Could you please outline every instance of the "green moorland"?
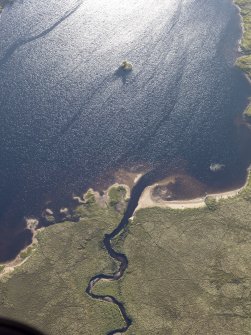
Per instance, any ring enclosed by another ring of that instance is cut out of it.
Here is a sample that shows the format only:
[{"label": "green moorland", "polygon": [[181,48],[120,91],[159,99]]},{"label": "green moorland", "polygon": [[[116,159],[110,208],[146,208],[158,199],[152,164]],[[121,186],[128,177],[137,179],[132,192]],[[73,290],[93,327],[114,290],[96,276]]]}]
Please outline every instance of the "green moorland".
[{"label": "green moorland", "polygon": [[114,186],[110,188],[109,193],[110,205],[112,206],[116,206],[121,200],[122,199],[126,197],[126,189],[122,186],[120,185],[116,187]]},{"label": "green moorland", "polygon": [[66,222],[51,226],[38,233],[38,243],[36,249],[30,253],[30,248],[23,257],[30,256],[24,264],[16,268],[14,272],[1,277],[0,272],[0,316],[17,319],[37,327],[48,335],[100,335],[105,335],[109,330],[124,326],[123,319],[115,305],[93,300],[84,292],[91,277],[99,273],[111,273],[117,268],[117,264],[109,257],[102,244],[103,235],[116,227],[121,219],[121,215],[111,207],[101,208],[92,202],[78,207],[75,216],[81,216],[80,222]]},{"label": "green moorland", "polygon": [[208,207],[198,209],[176,210],[155,208],[139,210],[126,232],[114,241],[116,248],[126,254],[129,260],[129,266],[124,276],[120,281],[111,283],[98,283],[95,287],[95,292],[112,294],[125,301],[125,306],[133,321],[133,325],[129,328],[128,335],[206,335],[212,334],[228,335],[251,334],[251,223],[250,219],[251,207],[251,181],[248,186],[238,197],[214,203],[208,202]]},{"label": "green moorland", "polygon": [[[95,293],[112,295],[123,301],[129,315],[134,322],[126,334],[131,335],[208,335],[215,334],[228,335],[251,334],[251,223],[250,219],[251,205],[251,178],[249,184],[241,194],[234,198],[217,202],[210,200],[205,208],[181,210],[151,208],[138,211],[126,230],[119,235],[114,241],[115,248],[126,254],[129,260],[129,266],[123,277],[118,282],[98,282],[94,289]],[[47,334],[80,335],[104,334],[123,325],[123,320],[117,308],[112,304],[91,299],[84,291],[91,276],[100,273],[113,273],[118,266],[108,255],[102,244],[102,238],[105,233],[110,231],[118,224],[121,216],[109,201],[106,208],[101,208],[93,201],[78,207],[74,215],[82,217],[78,223],[66,222],[46,228],[38,234],[38,244],[35,250],[28,252],[29,259],[11,274],[0,277],[0,315],[27,322],[36,326]],[[122,195],[119,188],[117,196]]]},{"label": "green moorland", "polygon": [[[241,41],[241,47],[243,54],[244,55],[237,59],[236,63],[248,76],[251,80],[251,1],[249,0],[234,0],[237,6],[238,5],[239,6],[241,15],[243,19],[243,23],[244,27],[243,37]],[[244,113],[248,120],[251,120],[251,103],[247,108]]]},{"label": "green moorland", "polygon": [[[95,293],[114,295],[124,302],[127,311],[134,322],[126,334],[131,335],[240,335],[251,335],[251,223],[250,219],[251,205],[251,180],[243,193],[234,198],[217,202],[210,200],[205,208],[197,209],[178,210],[151,208],[138,211],[126,230],[113,242],[116,249],[126,254],[129,260],[129,266],[122,279],[116,282],[99,282],[94,289]],[[116,227],[121,217],[117,205],[126,193],[121,187],[110,191],[110,200],[105,208],[100,208],[96,203],[92,193],[88,193],[86,204],[78,207],[74,216],[80,216],[80,222],[66,222],[48,227],[37,235],[38,243],[35,249],[28,249],[21,254],[21,258],[29,257],[25,263],[15,269],[12,273],[2,276],[4,267],[0,265],[0,316],[9,317],[32,324],[49,335],[105,335],[109,330],[124,326],[124,321],[115,305],[91,299],[85,292],[90,278],[97,273],[113,273],[118,266],[108,255],[102,244],[103,235]],[[251,77],[251,0],[234,0],[240,6],[245,26],[242,48],[245,55],[237,60],[237,64]],[[251,114],[251,107],[245,114]]]}]

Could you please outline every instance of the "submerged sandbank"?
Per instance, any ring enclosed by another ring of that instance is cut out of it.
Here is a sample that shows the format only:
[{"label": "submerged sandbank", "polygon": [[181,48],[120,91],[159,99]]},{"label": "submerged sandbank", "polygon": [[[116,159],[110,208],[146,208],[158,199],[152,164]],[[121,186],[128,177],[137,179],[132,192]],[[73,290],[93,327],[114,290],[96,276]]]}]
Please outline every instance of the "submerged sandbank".
[{"label": "submerged sandbank", "polygon": [[[205,196],[187,200],[165,200],[159,196],[158,197],[153,195],[154,190],[160,185],[165,186],[165,182],[156,183],[150,186],[146,187],[141,196],[139,200],[138,205],[135,212],[143,208],[150,208],[155,207],[166,208],[179,209],[200,208],[205,207],[207,199],[211,198],[217,201],[224,199],[232,198],[236,196],[242,192],[248,185],[250,180],[250,169],[249,167],[247,179],[244,185],[240,188],[234,190],[223,192],[209,194],[205,194]],[[169,182],[170,184],[170,179],[165,181],[167,186]]]}]

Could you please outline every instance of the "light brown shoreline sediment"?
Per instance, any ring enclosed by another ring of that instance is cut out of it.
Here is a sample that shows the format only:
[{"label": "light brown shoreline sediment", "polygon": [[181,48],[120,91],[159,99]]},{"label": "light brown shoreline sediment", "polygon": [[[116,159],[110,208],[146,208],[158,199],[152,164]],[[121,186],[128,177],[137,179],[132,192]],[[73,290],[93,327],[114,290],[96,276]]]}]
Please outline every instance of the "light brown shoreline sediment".
[{"label": "light brown shoreline sediment", "polygon": [[[20,266],[28,260],[33,250],[38,242],[36,237],[39,232],[45,229],[45,227],[40,227],[42,228],[37,229],[38,224],[38,220],[34,218],[25,218],[26,222],[26,228],[30,230],[32,234],[32,241],[29,245],[22,249],[14,259],[10,261],[4,263],[0,263],[0,279],[6,275],[12,273],[16,268]],[[114,187],[123,186],[126,192],[125,201],[129,201],[131,193],[131,188],[126,184],[121,184],[117,183],[112,184],[109,188],[104,191],[104,195],[100,195],[100,192],[95,191],[91,188],[85,193],[81,196],[73,196],[73,200],[77,201],[79,205],[86,204],[87,202],[86,196],[88,192],[91,192],[95,198],[96,203],[101,207],[106,207],[109,200],[109,191]],[[136,178],[140,178],[140,174],[136,174],[132,177],[134,177],[134,183],[136,182]],[[29,252],[27,251],[32,251],[24,258],[22,258],[22,253]],[[60,210],[61,212],[69,209],[67,208],[61,208]],[[51,211],[48,207],[45,211]],[[53,212],[51,212],[50,215],[53,215]]]},{"label": "light brown shoreline sediment", "polygon": [[139,200],[137,208],[135,209],[135,213],[139,210],[145,208],[154,208],[152,207],[168,208],[181,210],[186,209],[190,209],[201,208],[206,207],[206,202],[205,202],[208,197],[215,199],[217,201],[224,199],[232,198],[236,196],[245,189],[249,181],[250,173],[250,168],[248,168],[248,173],[246,181],[244,185],[240,188],[233,190],[224,192],[209,194],[203,197],[200,197],[189,200],[181,200],[167,201],[160,199],[156,199],[152,196],[152,192],[155,187],[162,183],[156,183],[150,186],[146,187],[141,196]]},{"label": "light brown shoreline sediment", "polygon": [[26,222],[27,228],[28,229],[32,232],[32,243],[20,251],[19,253],[14,260],[4,263],[0,264],[0,266],[3,266],[3,268],[0,272],[0,279],[8,274],[12,273],[15,269],[16,268],[20,266],[28,260],[30,256],[30,254],[22,260],[21,254],[24,252],[28,251],[29,248],[34,248],[35,246],[38,242],[36,237],[39,231],[40,231],[46,228],[42,228],[38,229],[37,230],[38,220],[31,218],[26,218]]}]

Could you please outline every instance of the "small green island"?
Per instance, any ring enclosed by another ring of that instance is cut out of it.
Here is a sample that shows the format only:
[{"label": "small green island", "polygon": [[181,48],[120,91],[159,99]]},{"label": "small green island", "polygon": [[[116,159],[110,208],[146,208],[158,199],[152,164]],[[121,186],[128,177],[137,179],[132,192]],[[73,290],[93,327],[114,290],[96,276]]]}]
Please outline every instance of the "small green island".
[{"label": "small green island", "polygon": [[[248,178],[246,185],[234,195],[225,198],[210,196],[203,198],[201,207],[179,208],[161,207],[158,203],[150,208],[137,208],[125,229],[112,240],[113,249],[127,256],[129,266],[119,280],[99,280],[93,289],[93,293],[99,296],[111,296],[122,302],[128,316],[132,320],[132,324],[127,331],[126,335],[222,335],[251,334],[251,178]],[[54,214],[49,208],[45,210],[44,217],[51,226],[36,230],[33,244],[21,252],[15,261],[0,265],[0,315],[30,324],[48,335],[105,335],[115,329],[125,327],[125,321],[118,307],[111,301],[103,301],[91,298],[86,292],[90,279],[99,274],[111,275],[118,271],[119,263],[109,255],[103,241],[104,235],[110,233],[117,227],[124,215],[130,196],[130,187],[123,184],[115,184],[101,194],[90,189],[83,197],[75,196],[76,207],[70,215],[67,208],[62,208],[60,213],[65,213],[65,221],[56,224]],[[240,9],[244,24],[244,34],[241,44],[243,55],[235,63],[251,78],[251,0],[234,0]],[[224,164],[216,163],[211,166],[211,171],[224,170]],[[251,104],[244,113],[247,119],[251,121]],[[120,68],[131,70],[132,64],[123,62]],[[8,1],[0,0],[1,9]]]},{"label": "small green island", "polygon": [[[176,210],[168,208],[147,208],[136,211],[127,228],[112,241],[114,249],[127,255],[130,264],[122,278],[117,281],[101,281],[95,285],[93,293],[100,295],[111,295],[122,301],[130,318],[133,322],[127,333],[131,335],[202,334],[219,334],[224,335],[249,334],[251,314],[251,224],[249,219],[251,208],[251,179],[237,196],[217,201],[209,197],[203,208]],[[94,300],[84,293],[90,278],[99,273],[113,274],[118,267],[118,263],[109,256],[102,242],[104,234],[111,232],[121,220],[129,195],[124,186],[116,185],[108,189],[106,201],[95,192],[89,190],[86,202],[78,205],[72,217],[79,222],[68,221],[37,231],[37,245],[27,253],[27,260],[10,271],[5,271],[3,266],[0,273],[0,315],[17,319],[35,326],[49,335],[55,334],[88,335],[103,335],[114,329],[124,326],[124,321],[117,307],[112,303]]]},{"label": "small green island", "polygon": [[132,63],[128,62],[130,61],[125,60],[125,62],[124,60],[120,66],[124,71],[132,71],[133,67]]}]

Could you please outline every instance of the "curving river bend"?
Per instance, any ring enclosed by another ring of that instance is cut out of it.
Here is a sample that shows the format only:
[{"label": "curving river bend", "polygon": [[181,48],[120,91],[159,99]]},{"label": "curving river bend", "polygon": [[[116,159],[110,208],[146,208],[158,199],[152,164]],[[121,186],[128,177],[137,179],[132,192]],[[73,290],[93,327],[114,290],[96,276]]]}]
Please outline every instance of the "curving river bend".
[{"label": "curving river bend", "polygon": [[113,275],[101,274],[96,275],[90,279],[86,292],[89,296],[96,300],[100,300],[117,305],[122,315],[126,325],[122,328],[112,330],[106,335],[111,335],[118,334],[126,332],[132,323],[132,321],[128,315],[124,306],[122,302],[118,301],[117,299],[112,296],[98,295],[92,292],[95,285],[101,280],[107,280],[112,281],[119,280],[124,274],[128,266],[128,261],[127,256],[123,254],[118,252],[114,249],[112,245],[112,241],[118,234],[124,230],[129,223],[129,219],[133,216],[135,210],[138,204],[139,198],[146,186],[152,183],[156,177],[156,175],[159,175],[160,171],[150,171],[141,177],[133,188],[131,194],[129,202],[125,212],[122,219],[119,224],[111,233],[104,236],[103,243],[107,251],[112,258],[118,261],[120,265],[117,271]]},{"label": "curving river bend", "polygon": [[[24,215],[39,214],[48,203],[58,209],[62,205],[66,205],[73,192],[79,192],[88,187],[102,181],[103,176],[111,175],[117,168],[145,165],[156,171],[156,179],[175,168],[182,168],[186,173],[195,177],[209,189],[217,190],[238,186],[243,183],[250,158],[248,135],[244,126],[235,124],[236,116],[245,108],[250,92],[250,86],[242,73],[233,66],[241,31],[238,11],[229,0],[130,0],[123,2],[116,0],[51,1],[44,4],[37,0],[22,1],[17,1],[6,9],[0,17],[0,119],[0,261],[5,261],[14,257],[23,246],[31,241],[30,232],[25,229],[23,219]],[[125,58],[134,64],[133,71],[126,75],[117,68]],[[227,167],[220,176],[209,171],[210,163],[223,163]]]}]

